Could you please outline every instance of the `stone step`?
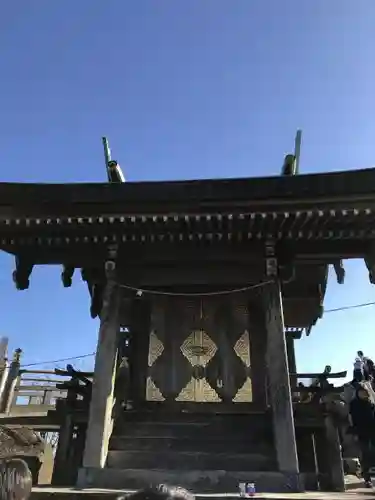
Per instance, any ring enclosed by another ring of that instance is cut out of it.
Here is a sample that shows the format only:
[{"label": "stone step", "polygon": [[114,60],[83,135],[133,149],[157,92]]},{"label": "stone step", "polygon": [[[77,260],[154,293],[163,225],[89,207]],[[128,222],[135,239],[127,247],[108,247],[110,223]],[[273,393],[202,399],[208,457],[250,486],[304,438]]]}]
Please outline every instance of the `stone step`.
[{"label": "stone step", "polygon": [[269,415],[222,415],[178,413],[173,414],[169,413],[155,413],[154,415],[151,413],[129,412],[124,412],[124,415],[116,423],[118,427],[129,428],[136,426],[146,426],[153,425],[168,426],[170,425],[192,427],[208,426],[218,431],[232,429],[241,429],[245,431],[250,428],[258,431],[262,431],[272,426],[272,421]]},{"label": "stone step", "polygon": [[238,483],[242,481],[255,481],[257,492],[288,492],[293,491],[293,485],[289,477],[279,472],[251,471],[242,471],[206,470],[186,470],[176,469],[172,470],[158,469],[125,469],[105,468],[93,470],[88,487],[93,488],[109,489],[134,490],[146,487],[151,485],[164,484],[179,485],[186,488],[195,493],[231,493],[238,494]]},{"label": "stone step", "polygon": [[155,410],[151,411],[128,410],[123,413],[123,417],[125,421],[140,423],[141,422],[161,422],[176,421],[189,423],[196,422],[210,423],[219,422],[233,424],[248,426],[250,421],[252,426],[258,423],[261,427],[267,419],[271,423],[271,412],[259,412],[252,414],[233,413],[225,414],[221,414],[205,412],[197,413],[198,412],[176,411],[172,412],[172,411]]},{"label": "stone step", "polygon": [[201,451],[215,453],[225,452],[230,453],[246,453],[253,452],[272,455],[274,450],[270,443],[266,443],[261,441],[257,443],[247,437],[241,436],[240,437],[231,435],[223,437],[211,436],[204,436],[204,439],[195,437],[167,436],[113,436],[110,441],[110,450],[139,451],[146,451],[165,450],[177,452],[197,452]]},{"label": "stone step", "polygon": [[276,469],[276,462],[272,457],[262,454],[253,453],[239,454],[240,453],[232,454],[228,453],[224,450],[220,453],[190,452],[175,452],[159,448],[152,451],[137,451],[109,450],[107,458],[107,467],[117,469],[153,469],[157,467],[162,469],[197,470],[238,470],[267,471]]},{"label": "stone step", "polygon": [[117,424],[113,432],[113,436],[130,437],[138,437],[145,436],[170,438],[177,437],[184,439],[205,439],[214,438],[220,436],[229,436],[233,439],[242,439],[248,441],[250,446],[253,443],[261,441],[272,442],[272,427],[267,425],[253,427],[250,423],[240,425],[236,422],[206,421],[198,422],[164,421],[151,422],[122,422]]}]

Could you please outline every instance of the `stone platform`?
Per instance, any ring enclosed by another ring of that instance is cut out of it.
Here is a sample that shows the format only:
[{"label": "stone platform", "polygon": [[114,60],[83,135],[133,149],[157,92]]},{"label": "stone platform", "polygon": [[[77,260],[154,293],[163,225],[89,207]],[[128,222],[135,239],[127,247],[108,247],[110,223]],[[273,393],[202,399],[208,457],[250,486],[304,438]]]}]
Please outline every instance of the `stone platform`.
[{"label": "stone platform", "polygon": [[[85,489],[81,490],[72,488],[37,487],[33,489],[32,500],[115,500],[119,497],[127,493],[131,493],[130,491],[116,490]],[[364,488],[362,483],[357,482],[357,484],[349,485],[354,487],[343,493],[312,492],[296,493],[260,493],[253,497],[257,499],[278,500],[366,500],[375,499],[375,489],[372,490]],[[239,500],[239,494],[229,493],[227,494],[196,494],[197,500]]]}]

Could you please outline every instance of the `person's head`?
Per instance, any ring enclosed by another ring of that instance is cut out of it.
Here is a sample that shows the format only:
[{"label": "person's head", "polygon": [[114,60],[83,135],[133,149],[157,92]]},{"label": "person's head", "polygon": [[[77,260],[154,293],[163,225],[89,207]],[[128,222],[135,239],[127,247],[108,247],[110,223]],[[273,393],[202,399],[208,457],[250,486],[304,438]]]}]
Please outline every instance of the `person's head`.
[{"label": "person's head", "polygon": [[160,484],[160,486],[143,489],[131,494],[121,498],[121,500],[125,499],[126,500],[195,500],[194,495],[185,489],[177,486],[171,486]]},{"label": "person's head", "polygon": [[361,358],[364,356],[363,351],[359,350],[358,352],[357,350],[357,355]]},{"label": "person's head", "polygon": [[324,371],[324,373],[331,373],[332,368],[331,367],[330,365],[326,365]]},{"label": "person's head", "polygon": [[5,459],[0,461],[0,500],[28,500],[31,494],[32,484],[32,475],[26,463],[20,459],[15,458],[11,459]]},{"label": "person's head", "polygon": [[357,389],[357,398],[361,400],[367,401],[370,400],[370,396],[368,390],[363,386],[362,386]]}]

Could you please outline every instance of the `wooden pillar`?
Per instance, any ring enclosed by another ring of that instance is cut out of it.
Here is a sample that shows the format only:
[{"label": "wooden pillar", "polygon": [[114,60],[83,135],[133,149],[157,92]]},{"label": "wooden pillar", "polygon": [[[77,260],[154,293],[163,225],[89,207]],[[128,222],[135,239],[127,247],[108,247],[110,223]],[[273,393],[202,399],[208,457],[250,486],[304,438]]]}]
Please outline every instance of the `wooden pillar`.
[{"label": "wooden pillar", "polygon": [[117,358],[120,302],[120,289],[117,283],[116,274],[116,250],[112,250],[110,256],[111,260],[105,263],[106,279],[106,284],[103,295],[103,302],[100,317],[100,330],[95,362],[95,366],[87,432],[83,461],[83,467],[78,474],[78,486],[89,486],[95,474],[95,470],[103,468],[106,461],[110,436],[112,431],[113,395]]},{"label": "wooden pillar", "polygon": [[52,478],[52,484],[55,486],[68,486],[70,478],[71,472],[69,456],[71,450],[73,430],[72,414],[70,412],[66,412],[64,416],[64,420],[59,430],[59,437],[55,457]]},{"label": "wooden pillar", "polygon": [[286,345],[288,362],[289,372],[292,373],[296,373],[296,363],[295,352],[294,339],[292,335],[288,334],[286,336]]},{"label": "wooden pillar", "polygon": [[298,428],[297,426],[296,432],[297,448],[298,452],[300,473],[304,474],[304,485],[307,490],[314,491],[318,490],[318,479],[319,479],[315,440],[314,431],[307,428]]},{"label": "wooden pillar", "polygon": [[[268,374],[269,396],[272,408],[274,437],[279,471],[285,474],[288,489],[292,491],[301,491],[302,485],[300,480],[298,459],[296,443],[293,411],[286,346],[283,313],[280,287],[276,277],[269,284],[264,286],[264,299],[267,335],[266,361]],[[267,262],[267,270],[273,270],[275,258],[268,254],[272,261],[272,265]]]},{"label": "wooden pillar", "polygon": [[325,429],[323,428],[315,432],[316,458],[317,458],[318,474],[319,487],[321,491],[331,491],[331,484],[330,469],[331,465],[329,459],[327,451]]},{"label": "wooden pillar", "polygon": [[[289,373],[293,374],[297,373],[296,363],[295,352],[295,348],[293,334],[292,336],[290,333],[286,335],[286,344],[287,354]],[[297,386],[297,377],[295,376],[290,378],[290,382],[292,387],[293,388]]]},{"label": "wooden pillar", "polygon": [[83,423],[75,426],[74,433],[75,433],[75,437],[72,443],[71,464],[71,476],[69,485],[74,485],[77,481],[78,473],[82,465],[83,456],[85,443],[86,431],[86,427]]},{"label": "wooden pillar", "polygon": [[330,486],[332,491],[343,492],[345,491],[345,482],[341,448],[338,429],[334,422],[332,416],[328,415],[325,418],[325,427],[326,451],[330,466],[329,465]]},{"label": "wooden pillar", "polygon": [[146,393],[148,370],[148,359],[150,336],[150,318],[151,304],[147,297],[137,298],[134,302],[134,306],[132,310],[132,321],[131,325],[132,333],[132,342],[133,346],[132,350],[133,362],[132,371],[134,405],[138,406],[144,404],[146,397]]}]

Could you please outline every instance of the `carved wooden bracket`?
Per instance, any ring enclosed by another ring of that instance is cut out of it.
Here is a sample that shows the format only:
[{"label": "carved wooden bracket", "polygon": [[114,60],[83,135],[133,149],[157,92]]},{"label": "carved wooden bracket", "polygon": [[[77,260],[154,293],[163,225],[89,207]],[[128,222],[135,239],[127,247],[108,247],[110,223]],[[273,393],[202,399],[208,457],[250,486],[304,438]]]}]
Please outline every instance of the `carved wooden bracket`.
[{"label": "carved wooden bracket", "polygon": [[287,284],[290,283],[295,280],[296,275],[296,271],[295,266],[293,263],[289,263],[291,264],[280,266],[279,272],[280,270],[280,280],[283,284]]},{"label": "carved wooden bracket", "polygon": [[99,316],[100,312],[102,308],[103,300],[104,285],[102,284],[97,283],[97,284],[92,285],[91,293],[91,297],[90,314],[93,319]]},{"label": "carved wooden bracket", "polygon": [[344,284],[345,278],[345,270],[343,265],[343,261],[341,259],[334,262],[333,265],[336,275],[338,284]]},{"label": "carved wooden bracket", "polygon": [[375,243],[371,244],[370,248],[367,254],[364,259],[367,268],[369,272],[369,280],[371,284],[375,284]]},{"label": "carved wooden bracket", "polygon": [[265,250],[266,262],[266,276],[269,277],[276,278],[278,274],[278,265],[275,250],[275,246],[273,242],[266,242]]},{"label": "carved wooden bracket", "polygon": [[29,278],[32,272],[34,265],[35,264],[25,257],[15,256],[15,269],[12,274],[13,280],[18,290],[25,290],[29,288]]},{"label": "carved wooden bracket", "polygon": [[64,287],[71,287],[72,283],[72,279],[75,269],[74,267],[63,265],[63,270],[61,274],[61,276],[62,282]]},{"label": "carved wooden bracket", "polygon": [[109,281],[115,281],[116,272],[117,252],[118,248],[116,244],[108,248],[108,257],[104,264],[104,269],[99,270],[95,269],[82,269],[81,273],[83,280],[88,282],[90,286],[91,303],[90,308],[90,314],[93,319],[100,315],[103,305],[103,296],[106,285]]}]

